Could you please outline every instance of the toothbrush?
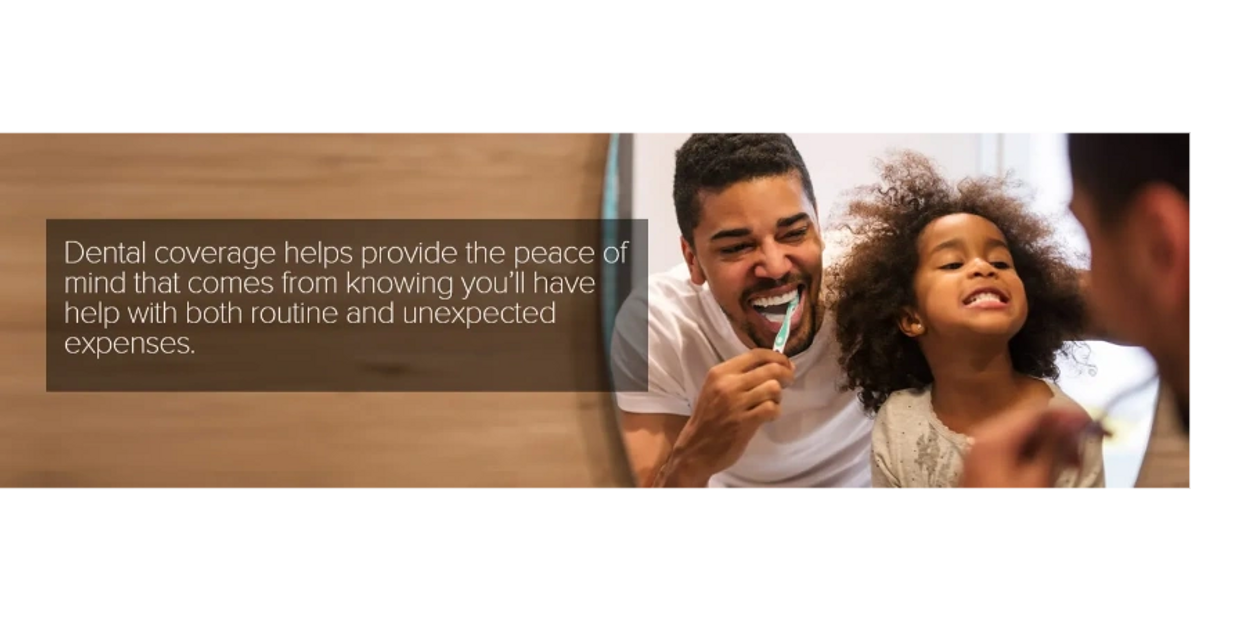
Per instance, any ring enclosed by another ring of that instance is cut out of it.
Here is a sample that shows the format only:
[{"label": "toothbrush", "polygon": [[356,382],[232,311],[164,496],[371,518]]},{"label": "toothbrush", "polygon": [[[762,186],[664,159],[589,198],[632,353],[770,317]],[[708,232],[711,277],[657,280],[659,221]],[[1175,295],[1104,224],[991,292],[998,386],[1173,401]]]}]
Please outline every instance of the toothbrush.
[{"label": "toothbrush", "polygon": [[793,315],[799,303],[799,290],[794,292],[794,296],[789,304],[781,327],[775,339],[773,348],[775,352],[783,353],[790,330]]}]

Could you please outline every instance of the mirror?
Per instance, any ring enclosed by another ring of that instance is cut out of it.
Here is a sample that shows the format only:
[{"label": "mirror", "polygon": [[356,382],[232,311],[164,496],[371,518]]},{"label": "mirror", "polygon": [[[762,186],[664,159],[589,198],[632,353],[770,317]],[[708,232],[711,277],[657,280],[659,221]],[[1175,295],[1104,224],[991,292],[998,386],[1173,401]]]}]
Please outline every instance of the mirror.
[{"label": "mirror", "polygon": [[[1057,240],[1075,257],[1076,267],[1089,268],[1083,232],[1067,210],[1071,189],[1066,156],[1065,134],[791,134],[791,139],[802,156],[813,183],[822,227],[831,228],[831,217],[847,202],[846,191],[879,181],[875,161],[895,149],[910,149],[930,157],[952,183],[968,176],[1010,173],[1034,194],[1027,206],[1054,222]],[[647,267],[643,273],[626,276],[642,278],[671,270],[687,275],[672,196],[675,154],[690,134],[626,134],[613,139],[615,167],[611,172],[612,200],[604,207],[604,218],[648,220],[649,244]],[[1061,360],[1059,389],[1088,409],[1105,406],[1117,395],[1149,378],[1156,370],[1150,357],[1141,349],[1090,340],[1077,354],[1085,366]],[[1148,446],[1158,394],[1157,381],[1117,402],[1110,414],[1120,432],[1102,445],[1107,488],[1134,487]],[[833,259],[828,230],[824,264]]]},{"label": "mirror", "polygon": [[[627,486],[629,469],[618,461],[619,445],[605,392],[402,391],[401,378],[438,368],[420,357],[437,350],[415,343],[386,351],[321,349],[316,357],[340,361],[348,376],[391,381],[392,389],[289,393],[226,391],[53,393],[47,389],[46,356],[54,341],[47,334],[48,220],[76,219],[413,220],[594,220],[598,212],[610,136],[605,134],[13,134],[0,136],[0,197],[0,270],[6,274],[6,293],[0,301],[4,351],[0,356],[0,487],[562,487]],[[541,353],[577,360],[580,373],[598,375],[599,328],[596,321],[576,339],[547,337]],[[158,369],[163,362],[142,361],[144,367]],[[280,245],[270,234],[260,242]]]}]

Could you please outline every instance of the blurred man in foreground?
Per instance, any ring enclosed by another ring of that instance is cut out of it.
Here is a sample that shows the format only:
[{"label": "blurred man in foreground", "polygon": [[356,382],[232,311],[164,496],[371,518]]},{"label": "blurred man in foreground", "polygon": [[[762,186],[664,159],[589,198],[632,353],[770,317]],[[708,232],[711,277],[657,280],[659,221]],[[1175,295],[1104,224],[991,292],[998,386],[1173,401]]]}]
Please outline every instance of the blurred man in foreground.
[{"label": "blurred man in foreground", "polygon": [[[1068,149],[1074,189],[1071,210],[1086,232],[1091,248],[1090,313],[1118,339],[1144,347],[1156,361],[1162,380],[1174,391],[1178,417],[1187,436],[1189,428],[1189,134],[1071,134]],[[1083,412],[1054,410],[1017,413],[999,418],[974,434],[974,444],[965,462],[961,487],[1049,487],[1068,447],[1092,422]]]}]

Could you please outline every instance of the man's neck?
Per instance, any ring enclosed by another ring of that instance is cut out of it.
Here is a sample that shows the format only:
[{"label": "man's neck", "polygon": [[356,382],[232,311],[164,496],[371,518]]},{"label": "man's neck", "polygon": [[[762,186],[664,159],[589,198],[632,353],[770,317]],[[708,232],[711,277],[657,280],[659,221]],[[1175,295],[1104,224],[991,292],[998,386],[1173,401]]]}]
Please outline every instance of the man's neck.
[{"label": "man's neck", "polygon": [[925,352],[933,377],[932,404],[937,414],[958,420],[971,421],[985,419],[1008,407],[1022,395],[1022,381],[1014,369],[1006,343],[992,345],[972,346],[957,342],[954,347],[946,346],[937,351],[932,346]]},{"label": "man's neck", "polygon": [[1179,408],[1179,422],[1184,425],[1184,432],[1188,434],[1189,441],[1193,441],[1193,402],[1190,398],[1189,401],[1184,403],[1180,403]]},{"label": "man's neck", "polygon": [[1164,366],[1162,372],[1163,378],[1176,393],[1176,403],[1179,410],[1179,419],[1190,439],[1193,435],[1193,351],[1192,340],[1177,360]]},{"label": "man's neck", "polygon": [[[1178,417],[1186,435],[1189,430],[1189,358],[1187,344],[1176,350],[1165,359],[1158,360],[1160,373],[1164,382],[1169,386],[1175,397]],[[1188,343],[1188,338],[1184,337],[1183,343]]]},{"label": "man's neck", "polygon": [[1190,357],[1186,367],[1172,367],[1166,375],[1167,381],[1176,392],[1176,403],[1179,410],[1179,417],[1184,426],[1184,430],[1189,436],[1193,436],[1193,361]]},{"label": "man's neck", "polygon": [[1189,450],[1193,450],[1193,291],[1189,288],[1188,295],[1188,340],[1184,340],[1184,366],[1188,371],[1188,376],[1179,380],[1185,383],[1178,389],[1180,410],[1179,419],[1184,425],[1184,429],[1188,434],[1188,442]]}]

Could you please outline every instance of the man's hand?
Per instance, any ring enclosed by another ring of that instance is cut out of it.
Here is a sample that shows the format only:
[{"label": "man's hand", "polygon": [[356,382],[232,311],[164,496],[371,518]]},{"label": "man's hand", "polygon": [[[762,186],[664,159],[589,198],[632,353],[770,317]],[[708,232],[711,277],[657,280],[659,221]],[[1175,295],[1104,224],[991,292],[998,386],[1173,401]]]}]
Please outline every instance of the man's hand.
[{"label": "man's hand", "polygon": [[754,349],[718,365],[709,372],[688,422],[680,433],[669,457],[654,481],[654,486],[705,486],[711,476],[735,464],[761,425],[779,417],[782,391],[794,381],[793,364],[785,355],[766,349]]},{"label": "man's hand", "polygon": [[1083,433],[1089,432],[1092,421],[1086,413],[1076,408],[1059,407],[1046,410],[1027,410],[1010,413],[987,422],[973,434],[973,444],[965,460],[959,487],[990,487],[1006,488],[1051,487],[1061,467],[1080,467],[1080,440]]}]

